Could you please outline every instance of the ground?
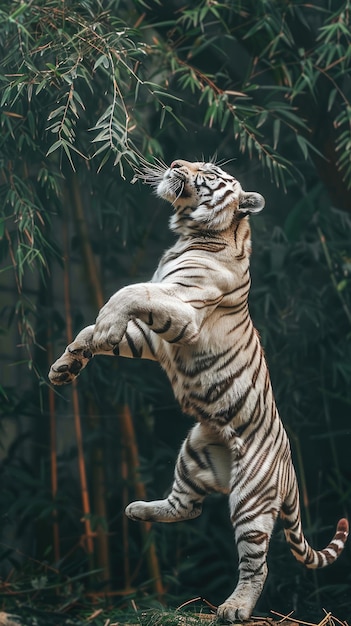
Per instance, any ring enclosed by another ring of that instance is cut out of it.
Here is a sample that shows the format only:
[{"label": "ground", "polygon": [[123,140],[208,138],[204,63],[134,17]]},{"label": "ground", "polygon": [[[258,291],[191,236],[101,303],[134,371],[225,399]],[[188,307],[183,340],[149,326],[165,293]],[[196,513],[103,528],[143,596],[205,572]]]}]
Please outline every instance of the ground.
[{"label": "ground", "polygon": [[[95,609],[88,614],[81,615],[77,614],[73,616],[66,612],[36,609],[32,607],[20,605],[16,613],[0,612],[0,626],[106,626],[120,626],[124,625],[133,626],[209,626],[219,625],[215,613],[192,613],[180,610],[168,611],[151,609],[144,611],[131,611]],[[320,622],[315,624],[293,619],[289,616],[276,615],[274,619],[258,617],[237,626],[335,626],[339,624],[343,626],[348,626],[346,622],[341,622],[329,613],[325,613],[325,617]]]}]

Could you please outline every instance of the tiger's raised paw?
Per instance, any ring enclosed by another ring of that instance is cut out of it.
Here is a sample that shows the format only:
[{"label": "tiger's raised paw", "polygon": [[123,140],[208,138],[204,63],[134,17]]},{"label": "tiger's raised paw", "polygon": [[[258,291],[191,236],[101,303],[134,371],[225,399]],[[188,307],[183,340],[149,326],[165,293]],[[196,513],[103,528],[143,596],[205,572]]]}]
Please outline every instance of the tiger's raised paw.
[{"label": "tiger's raised paw", "polygon": [[50,369],[48,376],[51,383],[57,385],[69,384],[78,376],[81,371],[88,363],[94,355],[90,347],[93,334],[94,325],[83,329],[79,334],[73,343],[68,346],[62,356],[53,363]]}]

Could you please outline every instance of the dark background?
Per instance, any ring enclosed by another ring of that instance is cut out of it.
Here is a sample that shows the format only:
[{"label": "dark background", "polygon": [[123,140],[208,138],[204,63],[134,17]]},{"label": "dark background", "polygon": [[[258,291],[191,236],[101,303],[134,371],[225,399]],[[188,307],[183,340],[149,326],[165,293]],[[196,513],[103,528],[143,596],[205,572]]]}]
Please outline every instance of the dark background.
[{"label": "dark background", "polygon": [[[233,590],[237,559],[224,496],[209,497],[202,518],[182,524],[145,526],[127,522],[122,509],[133,498],[161,498],[171,486],[175,456],[191,422],[179,412],[169,385],[158,364],[103,357],[94,360],[74,388],[51,389],[46,378],[49,366],[76,332],[95,319],[99,307],[121,285],[149,279],[164,248],[174,241],[167,224],[171,208],[154,197],[150,189],[131,179],[140,160],[208,159],[215,155],[246,189],[261,192],[267,200],[264,212],[252,220],[253,239],[251,313],[264,345],[280,413],[289,434],[300,485],[304,529],[314,548],[323,548],[332,537],[337,520],[348,513],[351,498],[350,407],[351,259],[349,9],[347,2],[236,1],[232,2],[77,1],[42,0],[25,3],[0,1],[0,45],[1,131],[0,152],[1,421],[0,562],[2,603],[62,604],[76,598],[106,598],[122,608],[131,597],[148,606],[160,600],[173,607],[198,595],[217,605]],[[304,570],[289,553],[279,523],[270,547],[270,574],[256,613],[296,611],[301,619],[323,618],[322,607],[344,620],[351,618],[350,546],[334,566],[318,573]]]}]

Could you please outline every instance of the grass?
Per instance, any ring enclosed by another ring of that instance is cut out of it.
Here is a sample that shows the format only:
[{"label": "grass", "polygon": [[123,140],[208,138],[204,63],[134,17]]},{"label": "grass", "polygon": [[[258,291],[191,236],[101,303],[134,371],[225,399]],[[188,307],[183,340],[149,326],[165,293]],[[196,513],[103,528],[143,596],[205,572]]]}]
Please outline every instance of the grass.
[{"label": "grass", "polygon": [[[157,608],[139,609],[133,599],[129,601],[127,608],[116,608],[103,601],[103,606],[97,606],[97,602],[88,604],[80,598],[72,598],[64,604],[54,607],[37,605],[32,597],[28,602],[22,600],[18,601],[10,594],[2,604],[3,611],[0,610],[0,626],[120,626],[124,625],[135,626],[198,626],[220,624],[216,617],[215,610],[210,610],[205,601],[199,598],[194,599],[197,604],[200,600],[205,604],[204,608],[197,606],[198,612],[189,611],[188,607],[193,601],[185,603],[176,609],[167,610],[162,607]],[[245,622],[245,626],[348,626],[347,621],[341,621],[330,613],[324,611],[324,617],[317,623],[303,621],[294,618],[293,614],[283,615],[274,611],[271,611],[273,617],[254,617],[249,621]]]},{"label": "grass", "polygon": [[83,610],[81,614],[71,615],[71,612],[65,613],[58,611],[45,610],[23,605],[18,607],[15,613],[0,612],[0,626],[89,626],[118,626],[122,625],[137,626],[193,626],[206,624],[210,626],[217,621],[215,614],[201,613],[196,614],[188,612],[182,613],[176,610],[169,611],[158,609],[150,609],[142,611],[114,609],[93,609],[89,612]]}]

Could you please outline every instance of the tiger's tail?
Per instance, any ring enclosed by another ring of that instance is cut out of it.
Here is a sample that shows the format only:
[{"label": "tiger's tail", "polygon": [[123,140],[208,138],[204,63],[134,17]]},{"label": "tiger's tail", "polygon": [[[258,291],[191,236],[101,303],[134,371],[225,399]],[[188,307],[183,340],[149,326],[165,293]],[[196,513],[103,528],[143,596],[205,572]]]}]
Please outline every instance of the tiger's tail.
[{"label": "tiger's tail", "polygon": [[349,531],[349,524],[346,518],[340,519],[337,525],[336,532],[330,543],[323,550],[316,550],[311,547],[304,536],[301,523],[299,499],[297,484],[284,503],[281,510],[281,516],[283,520],[285,537],[293,554],[297,560],[301,562],[308,568],[313,569],[322,568],[333,563],[338,558],[342,551],[346,542]]}]

